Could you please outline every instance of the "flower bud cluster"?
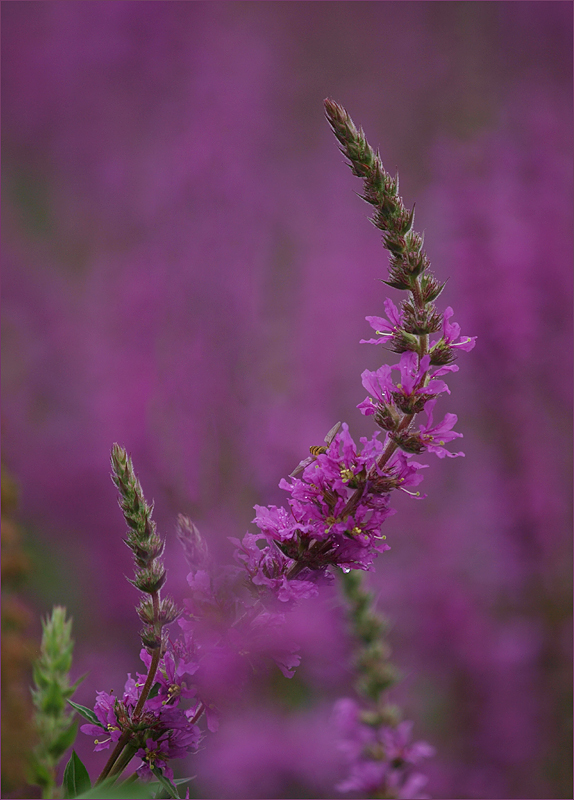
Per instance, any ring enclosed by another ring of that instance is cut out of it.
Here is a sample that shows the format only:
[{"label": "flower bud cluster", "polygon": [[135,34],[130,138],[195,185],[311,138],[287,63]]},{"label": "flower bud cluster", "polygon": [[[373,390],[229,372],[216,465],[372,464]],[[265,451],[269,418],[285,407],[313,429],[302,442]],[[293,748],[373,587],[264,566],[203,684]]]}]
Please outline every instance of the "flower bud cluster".
[{"label": "flower bud cluster", "polygon": [[160,600],[159,593],[166,580],[166,572],[161,559],[164,551],[165,543],[157,533],[155,523],[152,519],[153,503],[150,507],[146,501],[140,484],[134,471],[132,461],[123,448],[114,443],[111,456],[112,480],[120,493],[119,504],[129,529],[124,542],[132,550],[136,567],[134,579],[129,581],[141,592],[151,597],[142,599],[136,610],[144,626],[140,633],[141,642],[149,652],[162,647],[162,628],[176,619],[180,613],[171,598]]},{"label": "flower bud cluster", "polygon": [[[421,274],[427,269],[429,262],[423,250],[423,237],[412,230],[414,219],[414,209],[406,209],[399,194],[399,179],[397,174],[393,179],[384,169],[379,153],[371,149],[361,128],[357,129],[345,109],[328,98],[325,102],[326,116],[354,175],[363,179],[364,185],[363,199],[375,208],[372,223],[383,232],[383,245],[391,253],[390,270],[390,279],[384,283],[397,289],[412,290]],[[425,286],[428,296],[427,302],[438,297],[443,287],[434,280]]]},{"label": "flower bud cluster", "polygon": [[177,522],[177,537],[183,549],[185,558],[189,565],[195,568],[203,568],[208,564],[209,560],[208,547],[198,528],[189,517],[179,514]]},{"label": "flower bud cluster", "polygon": [[354,635],[359,643],[355,653],[355,666],[358,676],[356,686],[357,692],[376,704],[377,716],[384,712],[386,719],[390,708],[382,705],[383,693],[396,683],[399,678],[396,668],[390,663],[391,650],[384,638],[388,629],[388,622],[374,610],[374,597],[363,587],[363,576],[359,571],[354,570],[341,576],[342,587],[347,603],[349,617]]}]

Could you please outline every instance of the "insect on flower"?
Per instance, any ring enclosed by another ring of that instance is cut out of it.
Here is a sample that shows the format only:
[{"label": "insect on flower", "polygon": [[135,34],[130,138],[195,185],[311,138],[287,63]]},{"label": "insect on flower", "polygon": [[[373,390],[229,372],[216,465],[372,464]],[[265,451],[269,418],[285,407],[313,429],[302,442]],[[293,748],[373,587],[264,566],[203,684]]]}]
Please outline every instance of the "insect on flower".
[{"label": "insect on flower", "polygon": [[326,452],[328,447],[336,436],[341,426],[341,422],[339,421],[331,428],[325,437],[325,445],[318,445],[310,446],[309,451],[312,454],[300,462],[294,470],[290,473],[290,477],[295,477],[299,474],[316,459],[316,456]]}]

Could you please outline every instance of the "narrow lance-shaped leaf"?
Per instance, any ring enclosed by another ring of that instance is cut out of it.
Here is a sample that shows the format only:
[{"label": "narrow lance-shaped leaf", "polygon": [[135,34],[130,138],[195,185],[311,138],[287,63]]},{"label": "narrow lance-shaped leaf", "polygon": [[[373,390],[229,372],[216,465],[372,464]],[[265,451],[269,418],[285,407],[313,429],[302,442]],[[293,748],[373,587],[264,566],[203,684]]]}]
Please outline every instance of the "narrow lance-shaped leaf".
[{"label": "narrow lance-shaped leaf", "polygon": [[74,798],[91,788],[91,782],[86,768],[74,750],[73,751],[64,771],[63,782],[64,794],[65,798]]},{"label": "narrow lance-shaped leaf", "polygon": [[165,777],[160,769],[156,767],[152,767],[152,771],[164,789],[167,791],[170,798],[179,798],[179,795],[175,786]]},{"label": "narrow lance-shaped leaf", "polygon": [[100,721],[95,714],[93,710],[69,700],[66,700],[70,705],[90,723],[97,725],[103,729],[105,729],[104,725]]}]

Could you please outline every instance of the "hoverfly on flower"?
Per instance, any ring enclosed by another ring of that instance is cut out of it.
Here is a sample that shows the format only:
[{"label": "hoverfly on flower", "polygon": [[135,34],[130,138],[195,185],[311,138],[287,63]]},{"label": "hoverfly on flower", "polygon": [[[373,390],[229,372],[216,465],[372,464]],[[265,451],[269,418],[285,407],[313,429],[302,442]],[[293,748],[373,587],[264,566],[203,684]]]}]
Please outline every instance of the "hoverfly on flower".
[{"label": "hoverfly on flower", "polygon": [[298,475],[315,460],[318,455],[325,453],[337,434],[341,426],[341,422],[339,420],[328,432],[324,439],[326,445],[318,445],[310,446],[309,450],[311,455],[301,461],[293,471],[291,472],[289,477],[295,477]]}]

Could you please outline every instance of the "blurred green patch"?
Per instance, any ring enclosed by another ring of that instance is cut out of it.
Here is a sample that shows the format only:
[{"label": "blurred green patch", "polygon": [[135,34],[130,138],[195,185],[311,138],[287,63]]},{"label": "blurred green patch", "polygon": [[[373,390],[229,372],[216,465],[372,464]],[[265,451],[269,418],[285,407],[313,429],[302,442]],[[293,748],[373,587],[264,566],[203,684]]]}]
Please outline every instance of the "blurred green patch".
[{"label": "blurred green patch", "polygon": [[12,170],[8,169],[4,181],[5,197],[18,213],[22,223],[27,230],[37,237],[45,237],[52,227],[52,216],[50,212],[49,189],[49,181],[42,175],[23,168],[15,168]]},{"label": "blurred green patch", "polygon": [[309,686],[302,678],[297,671],[292,678],[287,678],[281,673],[279,669],[274,669],[271,673],[269,679],[269,692],[274,703],[288,711],[294,711],[306,707],[310,707],[313,703],[314,694]]}]

